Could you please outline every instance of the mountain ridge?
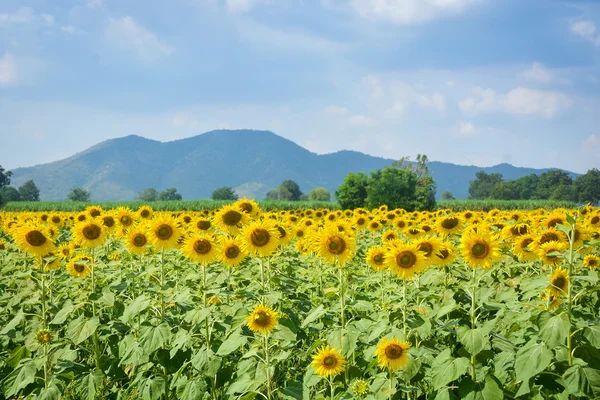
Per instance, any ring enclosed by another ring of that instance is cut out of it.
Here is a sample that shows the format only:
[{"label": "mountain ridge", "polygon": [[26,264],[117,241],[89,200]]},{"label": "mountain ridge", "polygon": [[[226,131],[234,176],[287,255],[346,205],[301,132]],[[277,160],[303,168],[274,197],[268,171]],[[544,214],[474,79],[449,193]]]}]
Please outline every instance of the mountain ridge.
[{"label": "mountain ridge", "polygon": [[[214,130],[187,138],[163,142],[132,134],[124,137],[106,140],[64,159],[44,164],[13,169],[12,186],[18,186],[32,178],[40,190],[40,197],[45,200],[64,200],[73,187],[80,186],[90,191],[94,201],[108,201],[131,200],[143,189],[153,187],[159,190],[174,187],[187,199],[209,198],[213,190],[223,186],[231,186],[237,189],[238,195],[262,199],[267,191],[276,187],[284,180],[291,179],[297,182],[305,193],[318,186],[324,186],[333,193],[349,172],[369,172],[392,164],[395,160],[372,156],[355,150],[342,150],[325,154],[316,154],[290,140],[269,131],[259,130]],[[538,169],[514,166],[504,163],[489,167],[465,166],[431,160],[428,165],[437,185],[438,198],[444,191],[451,191],[456,198],[466,198],[469,181],[475,178],[476,171],[499,172],[508,180],[532,173],[539,174],[554,168]]]}]

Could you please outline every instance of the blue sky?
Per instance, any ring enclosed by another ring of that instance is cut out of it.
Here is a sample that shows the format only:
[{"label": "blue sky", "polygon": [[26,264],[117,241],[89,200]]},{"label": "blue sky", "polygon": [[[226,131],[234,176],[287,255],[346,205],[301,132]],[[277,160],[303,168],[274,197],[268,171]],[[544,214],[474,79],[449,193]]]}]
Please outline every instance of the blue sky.
[{"label": "blue sky", "polygon": [[349,149],[395,159],[425,153],[430,159],[470,165],[488,166],[504,162],[527,167],[556,167],[578,172],[600,167],[600,1],[510,0],[173,0],[168,2],[155,0],[2,0],[0,10],[0,165],[9,169],[62,159],[106,139],[135,134],[162,141],[184,138],[215,129],[269,129],[319,154]]}]

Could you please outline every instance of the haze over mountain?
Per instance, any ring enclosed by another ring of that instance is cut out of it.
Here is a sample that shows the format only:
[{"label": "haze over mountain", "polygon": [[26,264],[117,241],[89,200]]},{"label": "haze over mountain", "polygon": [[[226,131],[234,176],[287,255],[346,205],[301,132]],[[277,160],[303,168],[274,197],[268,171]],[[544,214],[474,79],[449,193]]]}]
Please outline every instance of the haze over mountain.
[{"label": "haze over mountain", "polygon": [[[152,186],[160,191],[175,186],[185,199],[203,199],[210,198],[212,191],[223,186],[232,186],[240,196],[263,199],[266,193],[287,179],[295,180],[306,194],[315,187],[324,186],[333,193],[349,172],[369,172],[392,164],[395,160],[376,157],[354,151],[341,151],[330,154],[319,155],[269,131],[239,130],[215,130],[190,138],[168,142],[160,142],[133,135],[105,141],[63,160],[26,168],[13,169],[12,185],[16,187],[29,179],[33,179],[40,190],[41,200],[64,200],[73,187],[80,186],[92,192],[92,200],[101,201],[133,200],[139,191]],[[505,179],[513,179],[533,173],[539,174],[549,170],[515,167],[509,164],[501,164],[491,167],[464,166],[434,161],[428,164],[437,185],[438,198],[444,191],[450,191],[458,199],[467,198],[469,181],[474,179],[476,172],[501,173]]]}]

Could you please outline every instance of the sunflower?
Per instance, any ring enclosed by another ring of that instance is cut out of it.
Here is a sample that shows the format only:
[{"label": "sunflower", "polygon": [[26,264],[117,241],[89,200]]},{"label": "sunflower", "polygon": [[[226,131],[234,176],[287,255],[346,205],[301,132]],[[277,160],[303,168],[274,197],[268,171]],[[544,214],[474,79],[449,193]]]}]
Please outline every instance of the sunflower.
[{"label": "sunflower", "polygon": [[137,215],[142,219],[148,219],[152,218],[153,212],[153,208],[147,205],[142,205],[137,211]]},{"label": "sunflower", "polygon": [[92,260],[90,256],[84,255],[78,255],[70,260],[67,266],[67,270],[72,276],[79,277],[85,277],[89,274],[91,270],[89,266]]},{"label": "sunflower", "polygon": [[566,221],[564,212],[556,211],[554,211],[546,216],[542,221],[542,225],[546,228],[554,228],[558,225],[561,224],[565,224]]},{"label": "sunflower", "polygon": [[89,218],[72,226],[73,241],[78,244],[83,248],[93,248],[101,246],[104,244],[106,238],[103,232],[102,225],[103,227],[102,221],[96,218]]},{"label": "sunflower", "polygon": [[501,235],[503,239],[508,240],[512,240],[531,233],[531,228],[528,224],[524,223],[514,223],[516,224],[509,225],[503,228]]},{"label": "sunflower", "polygon": [[408,350],[411,346],[411,344],[407,342],[401,341],[394,337],[389,340],[383,337],[378,344],[375,354],[376,357],[381,369],[385,369],[388,368],[393,371],[404,367],[409,364]]},{"label": "sunflower", "polygon": [[443,248],[443,242],[440,238],[433,236],[429,236],[416,240],[414,243],[419,251],[423,252],[425,257],[431,264],[435,264],[438,262],[438,258],[434,256]]},{"label": "sunflower", "polygon": [[182,247],[182,251],[185,256],[201,265],[206,265],[214,261],[219,251],[218,245],[215,239],[212,235],[204,233],[200,233],[187,238]]},{"label": "sunflower", "polygon": [[362,229],[366,227],[368,222],[368,218],[366,216],[362,215],[358,214],[360,215],[356,215],[353,220],[353,225],[358,229]]},{"label": "sunflower", "polygon": [[358,379],[352,384],[351,388],[353,396],[359,397],[364,396],[367,392],[369,388],[369,384],[368,381],[362,379]]},{"label": "sunflower", "polygon": [[382,235],[381,241],[384,243],[398,239],[398,234],[393,230],[386,230]]},{"label": "sunflower", "polygon": [[404,230],[404,233],[408,238],[415,239],[425,234],[425,231],[423,230],[419,227],[413,226],[415,227],[408,227],[408,228]]},{"label": "sunflower", "polygon": [[589,254],[584,258],[583,263],[586,267],[593,270],[599,267],[600,265],[600,257],[594,254]]},{"label": "sunflower", "polygon": [[58,213],[55,212],[50,214],[48,219],[51,224],[58,228],[62,226],[64,224],[64,220],[62,216]]},{"label": "sunflower", "polygon": [[426,267],[426,259],[424,253],[420,251],[414,243],[406,243],[399,241],[395,241],[390,246],[384,258],[385,263],[389,269],[397,273],[398,277],[404,279],[408,279],[420,272]]},{"label": "sunflower", "polygon": [[52,251],[45,255],[42,262],[44,269],[44,271],[52,270],[56,270],[60,268],[61,257],[60,259],[59,254],[59,253],[55,251]]},{"label": "sunflower", "polygon": [[491,268],[493,264],[501,259],[501,255],[499,251],[499,242],[496,236],[487,230],[480,229],[478,232],[471,230],[463,234],[461,241],[461,254],[463,258],[471,267],[475,268],[480,267],[484,269]]},{"label": "sunflower", "polygon": [[553,228],[551,228],[541,232],[534,243],[530,244],[534,251],[537,251],[542,245],[551,241],[561,242],[565,242],[565,235],[559,231]]},{"label": "sunflower", "polygon": [[240,228],[247,224],[250,217],[247,213],[232,205],[224,205],[220,210],[216,212],[213,218],[213,222],[221,228],[225,232],[233,234],[237,234]]},{"label": "sunflower", "polygon": [[385,251],[383,247],[377,246],[369,248],[366,254],[366,263],[370,266],[376,271],[384,271],[387,267],[384,262],[385,260]]},{"label": "sunflower", "polygon": [[547,289],[552,296],[556,297],[564,296],[567,292],[569,284],[569,274],[567,270],[559,267],[554,270],[554,271],[550,278],[550,284]]},{"label": "sunflower", "polygon": [[250,330],[256,333],[267,335],[278,325],[278,321],[279,317],[277,311],[262,304],[256,306],[247,318],[247,325]]},{"label": "sunflower", "polygon": [[546,306],[541,306],[542,309],[554,310],[558,308],[562,302],[562,300],[560,296],[556,296],[553,294],[547,289],[541,293],[540,297],[546,304]]},{"label": "sunflower", "polygon": [[441,267],[446,266],[452,264],[455,260],[457,256],[455,247],[449,242],[444,242],[439,250],[435,254],[434,252],[435,256],[438,260],[433,264]]},{"label": "sunflower", "polygon": [[337,375],[344,371],[347,362],[339,350],[335,348],[330,348],[330,346],[323,346],[318,349],[316,354],[312,356],[313,360],[311,365],[319,376],[324,377],[332,377]]},{"label": "sunflower", "polygon": [[261,213],[261,209],[256,201],[248,199],[244,197],[244,198],[240,199],[233,204],[233,206],[238,208],[242,211],[254,218],[255,218]]},{"label": "sunflower", "polygon": [[211,220],[208,218],[203,217],[199,217],[194,221],[193,225],[200,231],[205,231],[210,230],[210,229],[212,225]]},{"label": "sunflower", "polygon": [[375,232],[376,232],[382,229],[383,228],[383,224],[378,220],[373,219],[373,220],[370,221],[367,226],[370,231]]},{"label": "sunflower", "polygon": [[313,251],[321,257],[328,263],[333,263],[337,262],[340,266],[344,266],[354,255],[355,247],[355,240],[353,236],[340,231],[335,227],[330,224],[318,231],[314,232],[312,240]]},{"label": "sunflower", "polygon": [[99,217],[101,215],[103,211],[101,207],[97,206],[90,206],[86,207],[85,211],[90,217],[95,218]]},{"label": "sunflower", "polygon": [[529,234],[518,237],[515,241],[513,245],[512,250],[513,254],[516,255],[520,262],[537,260],[537,254],[532,250],[531,246],[535,240],[533,236]]},{"label": "sunflower", "polygon": [[126,229],[134,223],[134,215],[133,211],[126,207],[121,206],[115,210],[116,215],[116,219],[122,228]]},{"label": "sunflower", "polygon": [[142,224],[133,224],[127,231],[125,237],[125,244],[128,249],[132,254],[141,255],[147,253],[150,249],[150,243],[147,231],[147,226]]},{"label": "sunflower", "polygon": [[537,251],[538,257],[545,263],[554,265],[560,261],[559,256],[553,254],[551,253],[560,252],[564,251],[568,247],[566,243],[554,241],[550,241],[541,245]]},{"label": "sunflower", "polygon": [[227,237],[221,241],[219,249],[220,249],[219,253],[217,257],[218,261],[224,264],[229,268],[237,266],[247,257],[247,253],[243,249],[243,241],[238,237]]},{"label": "sunflower", "polygon": [[458,214],[456,215],[449,215],[438,219],[435,224],[435,229],[437,233],[441,236],[446,236],[454,234],[460,231],[462,227],[462,220]]},{"label": "sunflower", "polygon": [[51,239],[51,235],[46,226],[40,224],[36,224],[32,222],[25,222],[24,224],[14,229],[13,236],[15,243],[21,247],[26,252],[38,258],[42,257],[55,249]]},{"label": "sunflower", "polygon": [[101,222],[104,229],[107,233],[111,232],[115,229],[116,225],[116,221],[115,218],[111,215],[105,215],[101,217],[100,218]]},{"label": "sunflower", "polygon": [[275,225],[276,229],[278,230],[278,234],[277,239],[278,237],[279,244],[281,247],[285,247],[293,238],[290,231],[288,226],[285,225],[280,223]]},{"label": "sunflower", "polygon": [[155,247],[160,250],[174,248],[176,247],[178,242],[181,237],[181,230],[174,218],[166,214],[164,214],[152,220],[148,234],[150,240]]},{"label": "sunflower", "polygon": [[600,227],[600,212],[595,212],[597,213],[590,213],[586,219],[586,222],[589,228],[596,228]]},{"label": "sunflower", "polygon": [[279,232],[276,227],[276,224],[271,220],[267,220],[263,221],[255,221],[242,229],[242,233],[244,240],[244,250],[250,254],[257,256],[267,257],[273,253],[279,244],[278,240]]}]

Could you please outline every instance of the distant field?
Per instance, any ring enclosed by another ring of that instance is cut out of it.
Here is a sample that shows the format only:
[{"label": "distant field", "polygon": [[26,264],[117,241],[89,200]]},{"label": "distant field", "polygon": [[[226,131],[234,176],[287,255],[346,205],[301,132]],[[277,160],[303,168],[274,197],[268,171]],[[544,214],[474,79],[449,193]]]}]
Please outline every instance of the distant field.
[{"label": "distant field", "polygon": [[[136,209],[145,204],[149,204],[153,209],[163,211],[180,211],[184,210],[195,211],[218,208],[231,202],[227,201],[199,200],[192,200],[188,201],[158,201],[149,203],[140,201],[120,202],[47,202],[43,201],[37,202],[9,202],[1,210],[8,211],[80,211],[91,205],[98,205],[105,209],[113,209],[123,206]],[[449,201],[437,201],[437,209],[450,209],[456,211],[472,210],[477,211],[488,211],[493,209],[508,210],[534,210],[540,208],[548,209],[561,208],[575,208],[577,204],[570,202],[546,200],[453,200]],[[288,201],[258,201],[263,210],[280,210],[312,208],[340,209],[339,204],[335,202],[301,201],[296,202]]]}]

